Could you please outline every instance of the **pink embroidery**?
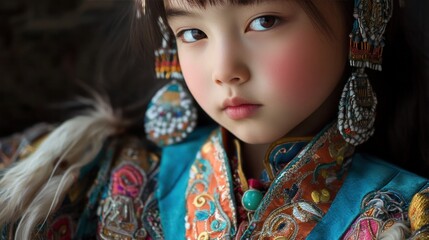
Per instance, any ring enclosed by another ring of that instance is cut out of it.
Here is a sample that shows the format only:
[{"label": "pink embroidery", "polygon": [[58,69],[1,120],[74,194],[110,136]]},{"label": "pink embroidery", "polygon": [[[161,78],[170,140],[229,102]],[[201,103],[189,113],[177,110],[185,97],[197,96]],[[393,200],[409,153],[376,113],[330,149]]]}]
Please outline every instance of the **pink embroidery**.
[{"label": "pink embroidery", "polygon": [[135,198],[139,196],[141,190],[144,184],[144,178],[139,170],[134,166],[130,164],[125,164],[117,169],[112,175],[112,196],[119,196],[117,195],[132,197],[130,198]]},{"label": "pink embroidery", "polygon": [[[379,235],[391,227],[395,223],[401,223],[408,225],[406,206],[404,198],[399,194],[390,190],[383,191],[375,191],[367,194],[362,201],[361,207],[362,213],[349,229],[343,239],[348,240],[367,240],[378,239]],[[402,232],[403,236],[407,236],[405,232]]]},{"label": "pink embroidery", "polygon": [[100,224],[98,230],[101,239],[145,239],[148,235],[146,229],[142,226],[141,217],[144,205],[140,197],[141,192],[144,188],[147,181],[145,173],[138,165],[131,162],[124,162],[111,173],[111,184],[109,196],[101,202],[100,206],[101,218]]},{"label": "pink embroidery", "polygon": [[355,227],[349,229],[344,239],[351,240],[370,240],[375,239],[379,230],[380,226],[380,222],[372,218],[359,218],[354,225]]}]

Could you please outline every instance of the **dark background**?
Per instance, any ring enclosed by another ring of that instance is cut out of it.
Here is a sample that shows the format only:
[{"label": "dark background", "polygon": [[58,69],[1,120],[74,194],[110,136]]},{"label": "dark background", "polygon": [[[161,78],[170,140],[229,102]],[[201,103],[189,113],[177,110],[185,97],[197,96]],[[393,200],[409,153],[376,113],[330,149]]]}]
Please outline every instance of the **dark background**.
[{"label": "dark background", "polygon": [[124,107],[136,103],[141,103],[132,114],[139,117],[143,114],[147,100],[154,90],[153,66],[135,53],[129,43],[129,32],[132,1],[123,0],[0,0],[0,137],[19,131],[32,124],[40,121],[53,122],[62,121],[77,112],[82,106],[73,102],[77,96],[90,96],[82,87],[82,83],[108,96],[115,107]]}]

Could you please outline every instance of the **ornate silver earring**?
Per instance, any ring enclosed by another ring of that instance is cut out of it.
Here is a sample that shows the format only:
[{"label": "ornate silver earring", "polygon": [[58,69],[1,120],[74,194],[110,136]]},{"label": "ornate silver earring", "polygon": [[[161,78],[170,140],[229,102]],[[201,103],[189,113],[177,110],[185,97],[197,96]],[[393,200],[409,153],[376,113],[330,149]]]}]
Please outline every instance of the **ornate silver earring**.
[{"label": "ornate silver earring", "polygon": [[349,143],[356,146],[368,140],[374,132],[374,126],[376,111],[377,99],[364,68],[381,71],[382,55],[384,45],[384,33],[393,11],[393,0],[355,0],[354,16],[355,20],[352,32],[350,35],[350,50],[349,55],[350,65],[355,68],[352,73],[345,86],[340,101],[338,119],[338,128],[344,139]]}]

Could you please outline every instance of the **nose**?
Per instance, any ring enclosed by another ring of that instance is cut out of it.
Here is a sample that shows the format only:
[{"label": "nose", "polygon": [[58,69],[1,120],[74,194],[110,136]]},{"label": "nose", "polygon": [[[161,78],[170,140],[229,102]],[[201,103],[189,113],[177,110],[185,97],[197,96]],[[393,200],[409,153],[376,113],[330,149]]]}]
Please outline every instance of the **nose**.
[{"label": "nose", "polygon": [[246,63],[245,56],[241,53],[245,52],[236,44],[230,44],[225,42],[217,47],[213,48],[213,53],[214,53],[212,78],[214,82],[218,85],[222,85],[226,84],[231,85],[240,85],[246,82],[250,79],[250,71]]}]

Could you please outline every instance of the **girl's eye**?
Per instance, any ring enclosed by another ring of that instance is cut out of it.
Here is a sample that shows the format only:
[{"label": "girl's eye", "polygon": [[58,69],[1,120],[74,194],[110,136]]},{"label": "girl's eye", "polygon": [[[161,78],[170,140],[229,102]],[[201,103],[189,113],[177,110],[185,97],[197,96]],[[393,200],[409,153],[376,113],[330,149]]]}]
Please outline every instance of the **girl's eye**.
[{"label": "girl's eye", "polygon": [[255,31],[263,31],[268,30],[275,26],[278,23],[279,19],[278,17],[272,16],[262,16],[253,20],[249,25],[248,30]]},{"label": "girl's eye", "polygon": [[176,37],[181,39],[183,42],[188,43],[192,43],[205,38],[207,37],[205,33],[200,30],[196,29],[187,29],[189,30],[184,30],[178,33]]}]

